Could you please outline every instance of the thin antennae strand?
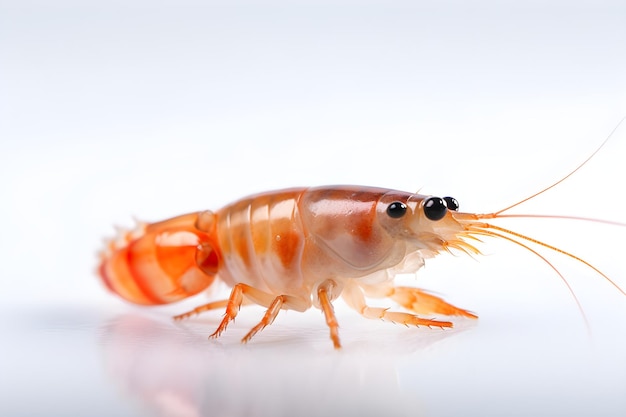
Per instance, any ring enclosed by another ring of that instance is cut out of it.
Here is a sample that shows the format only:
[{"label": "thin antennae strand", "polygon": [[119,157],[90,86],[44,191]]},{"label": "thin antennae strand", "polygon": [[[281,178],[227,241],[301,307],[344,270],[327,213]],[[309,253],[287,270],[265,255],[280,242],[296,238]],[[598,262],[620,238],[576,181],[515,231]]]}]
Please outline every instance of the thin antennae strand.
[{"label": "thin antennae strand", "polygon": [[552,215],[532,214],[505,214],[501,215],[499,214],[493,217],[483,217],[479,214],[478,218],[531,218],[554,219],[559,219],[574,220],[599,223],[623,227],[626,227],[626,223],[623,223],[615,221],[585,217],[575,216]]},{"label": "thin antennae strand", "polygon": [[538,252],[527,245],[506,235],[499,233],[478,228],[477,229],[471,228],[472,233],[475,233],[492,237],[495,237],[504,239],[520,246],[524,248],[540,258],[543,261],[551,267],[558,275],[567,288],[577,305],[579,311],[585,323],[588,332],[591,333],[590,326],[581,304],[573,289],[567,280],[563,275],[548,259]]},{"label": "thin antennae strand", "polygon": [[545,188],[535,193],[530,196],[525,198],[520,201],[502,209],[494,213],[495,217],[496,217],[502,213],[511,209],[523,203],[532,199],[556,186],[566,180],[580,169],[600,151],[624,121],[626,118],[626,116],[624,116],[611,132],[598,148],[587,158],[584,161],[568,174],[559,180]]},{"label": "thin antennae strand", "polygon": [[621,293],[626,297],[626,292],[616,283],[596,267],[578,256],[559,248],[522,234],[511,230],[487,223],[481,223],[477,228],[492,228],[536,244],[542,246],[569,257],[582,263],[593,270],[601,276]]}]

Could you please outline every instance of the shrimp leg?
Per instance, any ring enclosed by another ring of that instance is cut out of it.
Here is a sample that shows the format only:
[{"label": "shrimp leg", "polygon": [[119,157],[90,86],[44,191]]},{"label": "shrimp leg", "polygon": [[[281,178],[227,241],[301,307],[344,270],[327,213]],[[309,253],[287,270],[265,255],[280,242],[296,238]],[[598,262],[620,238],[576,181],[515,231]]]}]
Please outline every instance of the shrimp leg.
[{"label": "shrimp leg", "polygon": [[459,308],[428,292],[415,287],[394,287],[393,285],[381,286],[377,286],[358,284],[368,297],[379,298],[390,298],[403,307],[416,313],[424,315],[431,314],[438,314],[450,316],[461,316],[476,319],[476,315],[469,311]]},{"label": "shrimp leg", "polygon": [[453,326],[452,322],[427,319],[421,318],[413,314],[402,312],[395,312],[391,311],[387,308],[371,307],[366,304],[365,297],[362,289],[352,281],[348,281],[345,286],[342,295],[348,305],[366,318],[373,319],[381,319],[385,321],[389,321],[406,325],[437,327],[443,328]]},{"label": "shrimp leg", "polygon": [[[278,313],[282,309],[289,309],[301,312],[307,310],[310,306],[310,301],[300,298],[288,295],[281,295],[277,297],[243,283],[239,283],[233,287],[230,297],[226,302],[226,311],[222,321],[214,333],[209,336],[209,338],[216,338],[220,336],[226,328],[229,323],[235,319],[244,300],[244,296],[249,300],[257,304],[268,308],[261,322],[254,327],[242,340],[243,344],[248,341],[259,331],[273,322]],[[224,303],[221,301],[215,303]]]},{"label": "shrimp leg", "polygon": [[336,284],[331,280],[326,280],[319,286],[317,291],[319,300],[320,306],[325,316],[326,322],[330,330],[330,336],[334,346],[338,350],[341,346],[338,334],[338,323],[334,311],[334,309],[329,298],[329,293]]},{"label": "shrimp leg", "polygon": [[261,321],[248,332],[242,339],[242,343],[246,343],[257,333],[262,330],[268,325],[272,324],[285,302],[285,296],[282,295],[275,298],[268,308],[266,312]]},{"label": "shrimp leg", "polygon": [[173,318],[176,322],[187,318],[193,315],[196,315],[206,311],[222,308],[226,307],[228,304],[228,300],[220,300],[204,304],[199,306],[190,311],[174,316]]},{"label": "shrimp leg", "polygon": [[[257,333],[273,322],[281,309],[292,309],[302,311],[308,309],[308,303],[304,300],[288,295],[281,295],[273,299],[264,316],[260,322],[250,330],[242,340],[242,343],[246,343]],[[326,322],[330,329],[330,336],[335,348],[341,347],[338,335],[338,323],[335,316],[333,307],[330,301],[328,294],[336,284],[331,280],[327,280],[318,287],[318,294],[320,305],[325,316]]]},{"label": "shrimp leg", "polygon": [[407,287],[393,287],[391,293],[387,296],[405,308],[420,314],[440,314],[450,316],[461,316],[476,319],[478,316],[469,311],[457,307],[448,303],[439,297],[433,295],[423,290],[417,288]]}]

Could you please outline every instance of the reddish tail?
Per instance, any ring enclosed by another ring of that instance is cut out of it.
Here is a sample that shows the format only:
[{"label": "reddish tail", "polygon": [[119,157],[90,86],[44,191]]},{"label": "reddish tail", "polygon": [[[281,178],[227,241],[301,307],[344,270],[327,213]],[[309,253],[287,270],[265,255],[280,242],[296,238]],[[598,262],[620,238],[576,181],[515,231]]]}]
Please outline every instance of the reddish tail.
[{"label": "reddish tail", "polygon": [[149,305],[172,303],[193,295],[207,288],[214,280],[218,270],[221,257],[215,240],[215,215],[209,211],[184,215],[157,223],[140,225],[133,231],[121,233],[119,238],[111,241],[101,255],[101,262],[98,269],[99,274],[106,286],[113,292],[133,303]]}]

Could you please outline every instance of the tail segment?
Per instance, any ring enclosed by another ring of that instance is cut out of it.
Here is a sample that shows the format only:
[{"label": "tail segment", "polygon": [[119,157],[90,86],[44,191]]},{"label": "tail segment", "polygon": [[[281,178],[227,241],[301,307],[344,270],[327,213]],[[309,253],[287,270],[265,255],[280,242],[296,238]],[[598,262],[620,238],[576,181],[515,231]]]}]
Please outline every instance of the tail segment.
[{"label": "tail segment", "polygon": [[207,288],[213,282],[218,271],[221,256],[216,242],[215,223],[215,213],[205,212],[188,214],[153,224],[139,224],[135,230],[120,233],[117,239],[112,239],[102,253],[98,273],[105,284],[112,292],[133,303],[149,305],[172,303],[193,295]]}]

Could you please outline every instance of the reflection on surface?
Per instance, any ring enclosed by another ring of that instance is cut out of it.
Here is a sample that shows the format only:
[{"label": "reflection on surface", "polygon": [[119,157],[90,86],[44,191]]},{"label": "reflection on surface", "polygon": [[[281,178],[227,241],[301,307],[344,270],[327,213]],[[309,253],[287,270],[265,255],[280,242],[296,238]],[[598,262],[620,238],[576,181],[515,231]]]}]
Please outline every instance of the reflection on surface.
[{"label": "reflection on surface", "polygon": [[335,352],[328,338],[328,332],[318,311],[280,316],[277,322],[244,347],[238,342],[258,316],[247,308],[218,342],[206,339],[219,320],[219,315],[202,316],[176,326],[162,310],[141,309],[134,313],[114,316],[115,312],[132,312],[132,307],[114,303],[102,306],[54,305],[8,309],[0,317],[3,338],[0,348],[0,416],[32,417],[47,416],[301,416],[325,415],[366,416],[466,416],[499,417],[504,415],[585,417],[589,416],[620,417],[626,416],[626,342],[622,310],[607,310],[605,326],[595,325],[592,344],[578,325],[570,326],[556,313],[544,317],[523,311],[498,318],[498,312],[487,312],[477,325],[464,333],[460,322],[452,331],[406,328],[341,314],[343,350]]},{"label": "reflection on surface", "polygon": [[[152,411],[164,416],[241,416],[376,415],[420,415],[420,398],[406,398],[399,388],[394,363],[398,352],[410,353],[427,347],[459,332],[432,330],[406,332],[393,326],[381,336],[367,331],[346,334],[344,350],[334,351],[323,327],[316,335],[305,334],[299,327],[275,326],[271,336],[241,346],[235,339],[222,342],[208,341],[206,337],[211,324],[193,320],[180,327],[163,318],[155,319],[139,314],[128,314],[116,317],[104,325],[101,341],[106,371],[125,392],[133,396]],[[372,349],[370,339],[377,341]],[[369,342],[368,350],[362,346]]]}]

